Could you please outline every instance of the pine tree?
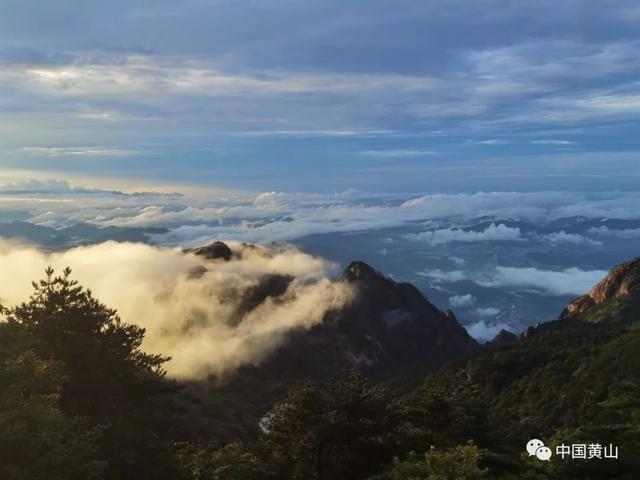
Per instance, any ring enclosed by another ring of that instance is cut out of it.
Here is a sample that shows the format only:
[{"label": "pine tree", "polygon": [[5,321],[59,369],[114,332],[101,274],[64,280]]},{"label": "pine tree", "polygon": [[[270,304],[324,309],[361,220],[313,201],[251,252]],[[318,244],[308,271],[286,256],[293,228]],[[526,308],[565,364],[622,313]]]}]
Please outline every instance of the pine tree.
[{"label": "pine tree", "polygon": [[66,268],[61,276],[55,276],[53,269],[47,268],[45,279],[33,283],[34,291],[29,301],[4,312],[9,323],[23,325],[36,341],[36,347],[41,355],[64,363],[68,379],[62,393],[62,407],[70,413],[97,418],[101,418],[124,413],[133,413],[136,409],[145,408],[142,401],[160,385],[158,381],[164,374],[162,367],[167,358],[159,355],[151,355],[140,351],[145,332],[143,328],[123,323],[114,310],[108,308],[93,297],[91,291],[84,288],[70,278],[71,270]]},{"label": "pine tree", "polygon": [[169,358],[143,352],[141,348],[145,330],[138,326],[123,323],[115,310],[108,308],[93,297],[92,293],[71,279],[71,270],[67,268],[59,277],[48,267],[45,279],[33,283],[34,292],[28,301],[13,308],[3,310],[8,326],[21,327],[32,340],[35,353],[46,361],[59,362],[63,367],[65,379],[61,387],[59,404],[63,413],[71,417],[84,417],[93,425],[101,427],[102,435],[99,445],[99,457],[108,463],[106,479],[134,478],[169,478],[170,467],[167,463],[166,443],[162,438],[165,426],[164,413],[160,403],[163,394],[174,391],[174,385],[165,379],[162,366]]},{"label": "pine tree", "polygon": [[310,479],[355,480],[368,477],[393,458],[393,446],[394,418],[385,392],[381,389],[368,385],[363,376],[355,370],[349,370],[329,385],[303,384],[292,388],[286,398],[274,408],[269,417],[267,432],[262,438],[263,449],[269,461],[283,478],[300,479]]}]

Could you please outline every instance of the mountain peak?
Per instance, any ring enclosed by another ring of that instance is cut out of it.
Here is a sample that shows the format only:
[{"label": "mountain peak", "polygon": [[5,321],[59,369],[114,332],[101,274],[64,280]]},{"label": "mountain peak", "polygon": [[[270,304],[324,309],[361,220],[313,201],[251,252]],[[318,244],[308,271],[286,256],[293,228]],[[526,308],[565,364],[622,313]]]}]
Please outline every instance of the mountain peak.
[{"label": "mountain peak", "polygon": [[223,242],[219,241],[216,241],[211,244],[193,249],[192,252],[196,255],[201,256],[209,260],[221,259],[225,261],[230,260],[232,256],[232,252],[229,246]]},{"label": "mountain peak", "polygon": [[605,302],[607,299],[630,296],[634,293],[640,293],[640,257],[619,265],[612,270],[609,274],[587,294],[598,304]]},{"label": "mountain peak", "polygon": [[640,313],[640,256],[630,261],[620,264],[610,271],[608,275],[585,295],[578,297],[571,302],[561,314],[561,319],[570,318],[597,323],[632,323],[638,321],[638,313]]},{"label": "mountain peak", "polygon": [[369,282],[379,280],[388,280],[383,274],[363,261],[352,261],[343,272],[342,277],[345,280],[350,282],[359,281]]},{"label": "mountain peak", "polygon": [[489,345],[501,346],[508,345],[512,345],[518,341],[518,337],[513,333],[505,329],[501,329],[499,333],[489,342]]}]

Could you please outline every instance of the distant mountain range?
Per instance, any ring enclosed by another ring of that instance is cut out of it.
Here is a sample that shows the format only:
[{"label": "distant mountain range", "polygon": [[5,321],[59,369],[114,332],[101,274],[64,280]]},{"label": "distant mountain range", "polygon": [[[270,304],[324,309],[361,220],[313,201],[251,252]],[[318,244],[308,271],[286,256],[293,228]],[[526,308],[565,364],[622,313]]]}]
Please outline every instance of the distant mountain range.
[{"label": "distant mountain range", "polygon": [[98,243],[111,240],[115,241],[142,242],[149,242],[149,235],[167,233],[167,229],[154,227],[148,228],[110,227],[102,227],[86,223],[80,223],[66,227],[56,228],[20,221],[15,221],[8,223],[0,223],[0,237],[22,241],[39,246],[46,249],[63,249],[80,245]]},{"label": "distant mountain range", "polygon": [[[24,240],[43,247],[58,248],[65,248],[80,243],[95,243],[108,240],[149,242],[149,235],[158,234],[165,234],[170,231],[170,227],[130,227],[104,226],[88,223],[80,223],[64,227],[55,227],[36,224],[20,219],[9,221],[0,221],[0,237]],[[562,231],[568,234],[582,234],[604,228],[614,231],[632,231],[640,228],[640,220],[629,219],[590,218],[579,216],[573,216],[548,221],[543,223],[505,218],[485,217],[479,217],[471,223],[458,227],[464,231],[482,231],[494,224],[501,224],[511,228],[519,228],[523,235],[532,234],[543,235]],[[293,222],[291,217],[276,219],[281,222]],[[270,223],[266,221],[259,223],[253,223],[253,227]],[[227,220],[241,222],[241,218]]]},{"label": "distant mountain range", "polygon": [[640,228],[640,219],[598,218],[592,218],[581,216],[571,216],[550,220],[544,223],[521,220],[517,220],[506,218],[495,218],[491,217],[475,219],[473,224],[466,225],[462,230],[475,231],[480,231],[485,229],[492,224],[503,224],[511,228],[519,228],[523,234],[531,233],[546,234],[562,231],[569,234],[581,234],[593,229],[605,227],[611,230],[623,230],[636,229]]}]

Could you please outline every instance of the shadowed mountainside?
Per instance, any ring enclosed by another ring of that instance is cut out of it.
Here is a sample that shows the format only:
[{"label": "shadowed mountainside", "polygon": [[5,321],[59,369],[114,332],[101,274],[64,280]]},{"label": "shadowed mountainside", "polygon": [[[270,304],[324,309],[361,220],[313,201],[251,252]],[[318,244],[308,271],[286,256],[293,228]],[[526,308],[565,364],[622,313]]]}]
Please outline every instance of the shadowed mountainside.
[{"label": "shadowed mountainside", "polygon": [[[327,380],[335,377],[346,369],[357,368],[373,381],[392,381],[396,379],[420,378],[445,364],[459,360],[480,347],[477,343],[458,322],[452,311],[442,311],[426,300],[419,290],[409,283],[397,283],[363,262],[352,262],[342,273],[339,280],[347,283],[356,291],[353,301],[339,309],[329,310],[321,323],[308,329],[300,328],[290,332],[284,344],[259,365],[245,366],[221,383],[216,379],[191,385],[191,390],[205,405],[190,405],[206,412],[204,416],[214,418],[215,429],[219,431],[220,412],[224,412],[232,437],[256,429],[258,421],[287,390],[294,383],[306,380]],[[291,279],[285,276],[270,275],[260,279],[259,285],[250,291],[242,303],[244,311],[249,311],[268,299],[275,300],[284,294]],[[222,241],[193,250],[195,254],[219,261],[227,261],[231,258]]]}]

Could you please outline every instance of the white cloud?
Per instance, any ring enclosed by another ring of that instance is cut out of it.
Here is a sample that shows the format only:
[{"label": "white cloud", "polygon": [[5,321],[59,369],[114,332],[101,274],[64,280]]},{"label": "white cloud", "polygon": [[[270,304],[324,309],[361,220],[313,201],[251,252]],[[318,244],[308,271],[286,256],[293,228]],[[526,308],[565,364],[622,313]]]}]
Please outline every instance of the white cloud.
[{"label": "white cloud", "polygon": [[484,317],[497,316],[501,311],[500,309],[493,307],[483,307],[475,309],[475,313],[478,315]]},{"label": "white cloud", "polygon": [[439,269],[428,269],[421,272],[417,272],[417,275],[425,277],[430,279],[437,283],[444,282],[459,282],[468,279],[468,275],[464,272],[459,270],[449,271],[443,271]]},{"label": "white cloud", "polygon": [[494,241],[511,241],[522,240],[520,229],[517,227],[509,227],[503,224],[497,224],[493,223],[482,231],[471,231],[459,229],[443,229],[432,231],[427,231],[415,234],[407,234],[405,238],[418,241],[425,241],[432,245],[444,244],[454,242],[471,242]]},{"label": "white cloud", "polygon": [[512,327],[506,323],[496,322],[489,322],[482,320],[465,326],[469,334],[477,340],[483,342],[491,340],[502,330],[512,331]]},{"label": "white cloud", "polygon": [[556,271],[550,270],[543,270],[533,267],[497,267],[494,273],[487,279],[476,279],[477,283],[483,286],[492,288],[503,287],[514,287],[535,289],[550,295],[579,295],[585,293],[606,276],[607,270],[582,270],[574,267]]},{"label": "white cloud", "polygon": [[[405,225],[410,223],[464,225],[479,217],[521,219],[536,222],[577,215],[592,218],[610,217],[631,219],[639,217],[640,195],[634,192],[597,193],[561,192],[514,193],[510,192],[480,192],[472,194],[430,194],[405,200],[405,195],[379,195],[365,192],[349,191],[331,194],[266,192],[260,193],[213,190],[188,191],[182,196],[149,193],[143,196],[113,194],[108,191],[70,185],[71,191],[66,191],[68,183],[64,181],[23,180],[12,184],[30,191],[54,190],[55,195],[23,197],[0,195],[0,211],[23,212],[26,220],[47,225],[67,225],[84,222],[107,226],[136,227],[161,226],[171,228],[169,234],[156,237],[156,241],[163,244],[197,245],[215,239],[234,239],[252,242],[287,241],[313,234],[364,231]],[[459,228],[436,229],[416,234],[409,238],[432,243],[517,240],[521,235],[518,229],[497,224],[480,231],[466,231]],[[92,191],[94,195],[79,202],[77,196],[79,191]],[[4,191],[11,190],[11,184]]]},{"label": "white cloud", "polygon": [[[342,15],[339,23],[313,33],[283,32],[256,35],[262,40],[237,41],[243,35],[245,24],[226,40],[219,37],[220,28],[211,28],[204,41],[199,34],[192,35],[194,44],[186,48],[180,35],[166,37],[179,42],[169,51],[153,39],[163,34],[138,31],[139,23],[152,22],[153,13],[143,21],[138,13],[121,15],[120,26],[97,33],[102,41],[67,44],[68,53],[38,52],[45,60],[24,62],[5,53],[0,82],[24,108],[57,109],[59,114],[82,115],[81,110],[109,107],[113,114],[84,114],[86,118],[109,120],[113,117],[131,119],[145,114],[139,104],[152,105],[162,112],[153,118],[170,119],[167,136],[181,118],[200,118],[203,129],[225,131],[240,117],[252,129],[251,119],[285,118],[302,130],[325,131],[336,119],[345,120],[345,132],[374,121],[380,126],[401,125],[412,134],[424,126],[422,120],[449,117],[454,121],[429,126],[435,130],[478,129],[487,139],[481,142],[492,146],[505,141],[492,136],[508,133],[510,126],[528,124],[531,115],[559,118],[560,113],[590,117],[630,110],[637,102],[633,81],[638,68],[636,39],[626,38],[598,43],[579,41],[575,34],[519,42],[507,41],[496,47],[482,41],[453,46],[453,55],[459,59],[452,71],[450,62],[441,63],[440,54],[426,55],[429,75],[413,73],[419,70],[404,61],[413,55],[400,55],[394,62],[396,74],[377,71],[366,55],[387,54],[399,47],[385,29],[372,33],[386,24],[373,10],[371,19],[347,29],[343,19],[359,15]],[[152,42],[154,54],[145,55],[104,51],[83,52],[83,45],[114,45],[103,36],[107,30],[121,33],[121,46]],[[342,50],[341,59],[328,59],[336,41],[349,43],[347,31],[365,33],[350,49]],[[164,20],[181,21],[172,14],[157,13],[164,19],[153,28],[166,28]],[[202,18],[188,20],[198,28]],[[263,54],[276,51],[289,52],[282,55]],[[248,95],[265,102],[246,101]],[[265,25],[278,26],[278,22],[265,21]],[[64,57],[65,61],[51,62],[55,57]],[[307,120],[304,129],[296,120]],[[368,42],[376,48],[361,48]],[[404,42],[408,48],[417,42]],[[429,12],[432,21],[440,21]]]},{"label": "white cloud", "polygon": [[[55,253],[47,253],[30,248],[2,242],[0,246],[0,283],[3,305],[10,306],[26,300],[31,292],[31,281],[42,278],[45,267],[52,265],[59,273],[66,265],[74,268],[73,276],[110,307],[117,309],[124,322],[142,325],[147,331],[143,347],[146,351],[173,356],[167,367],[170,376],[191,378],[228,373],[242,365],[258,363],[284,340],[286,333],[295,328],[308,328],[321,321],[326,311],[349,301],[352,293],[348,285],[330,280],[335,270],[333,265],[289,247],[272,250],[246,249],[237,243],[230,246],[242,255],[228,262],[210,262],[177,249],[162,249],[140,244],[125,244],[112,242]],[[293,276],[292,282],[278,301],[268,300],[248,312],[242,308],[244,295],[259,283],[262,276],[275,274]]]},{"label": "white cloud", "polygon": [[463,295],[456,295],[449,297],[448,301],[451,306],[455,308],[462,308],[469,307],[475,304],[477,300],[472,294],[465,294]]},{"label": "white cloud", "polygon": [[609,237],[625,239],[632,239],[640,237],[640,228],[636,229],[610,229],[604,225],[600,227],[593,227],[588,230],[588,233],[592,235],[604,237]]},{"label": "white cloud", "polygon": [[132,155],[136,153],[136,150],[113,148],[108,148],[96,146],[91,147],[24,147],[20,150],[24,152],[35,155],[42,155],[52,157],[78,156],[95,157],[116,157]]},{"label": "white cloud", "polygon": [[[532,290],[549,295],[559,296],[584,294],[609,273],[605,270],[583,270],[573,267],[560,270],[545,270],[532,267],[509,267],[499,266],[489,272],[480,272],[468,270],[464,271],[458,270],[445,271],[438,269],[428,269],[418,272],[417,275],[427,278],[436,284],[441,283],[452,283],[468,280],[487,288],[509,288],[513,287]],[[482,316],[496,315],[500,311],[492,307],[476,309],[476,313]]]},{"label": "white cloud", "polygon": [[0,185],[0,192],[40,192],[63,193],[69,193],[74,189],[66,180],[40,180],[31,179],[27,180],[23,180]]},{"label": "white cloud", "polygon": [[264,130],[250,131],[232,132],[228,135],[236,136],[259,137],[267,137],[271,136],[278,137],[381,137],[391,135],[396,132],[392,130],[328,130]]},{"label": "white cloud", "polygon": [[456,256],[450,256],[449,259],[450,260],[457,266],[463,266],[466,264],[466,260],[464,258]]},{"label": "white cloud", "polygon": [[589,106],[604,110],[625,111],[636,111],[640,110],[640,95],[607,95],[605,96],[597,96],[589,98],[585,101]]},{"label": "white cloud", "polygon": [[[561,122],[581,120],[637,109],[638,96],[615,94],[615,88],[604,94],[600,82],[613,76],[634,73],[638,67],[638,61],[632,52],[637,48],[635,40],[607,44],[595,48],[572,40],[560,39],[546,39],[539,41],[522,43],[472,52],[469,56],[469,61],[475,64],[479,79],[474,86],[475,102],[482,104],[498,99],[530,97],[535,99],[528,102],[527,113],[517,112],[506,120],[515,123],[541,120]],[[569,91],[578,90],[578,84],[586,90],[574,95],[558,92],[558,84],[574,85]],[[598,84],[599,88],[588,88],[589,84]],[[503,124],[505,118],[495,124]],[[545,54],[539,55],[543,49]]]},{"label": "white cloud", "polygon": [[98,63],[94,62],[32,67],[16,65],[12,71],[0,70],[0,79],[29,90],[67,97],[130,98],[144,102],[169,95],[195,94],[204,96],[229,95],[249,92],[254,94],[320,92],[357,95],[367,92],[385,92],[390,91],[423,92],[433,90],[438,82],[431,77],[387,74],[305,74],[281,72],[265,72],[261,75],[240,74],[222,71],[209,63],[191,58],[187,60],[178,58],[137,55],[130,55],[117,62]]},{"label": "white cloud", "polygon": [[438,152],[428,150],[410,149],[393,149],[391,150],[369,150],[360,152],[360,154],[372,157],[385,158],[391,158],[412,157],[428,155],[432,155]]},{"label": "white cloud", "polygon": [[564,230],[559,232],[554,232],[543,236],[543,240],[549,243],[554,244],[562,244],[585,245],[598,246],[602,245],[602,242],[595,240],[589,238],[583,235],[579,234],[571,233],[566,233]]},{"label": "white cloud", "polygon": [[[47,196],[47,201],[56,203],[56,197],[63,203],[66,196],[76,196],[79,194],[89,194],[107,196],[140,196],[155,195],[158,197],[164,195],[156,192],[139,192],[131,194],[120,190],[105,190],[91,186],[75,185],[65,180],[48,179],[48,180],[25,179],[2,184],[0,184],[0,193],[9,194],[41,194]],[[169,194],[175,198],[180,197],[178,193]]]},{"label": "white cloud", "polygon": [[575,141],[556,139],[538,139],[540,140],[535,140],[531,141],[532,144],[545,145],[572,145],[576,143]]}]

